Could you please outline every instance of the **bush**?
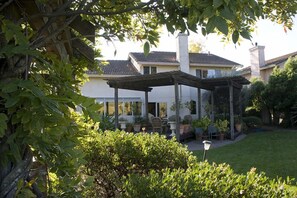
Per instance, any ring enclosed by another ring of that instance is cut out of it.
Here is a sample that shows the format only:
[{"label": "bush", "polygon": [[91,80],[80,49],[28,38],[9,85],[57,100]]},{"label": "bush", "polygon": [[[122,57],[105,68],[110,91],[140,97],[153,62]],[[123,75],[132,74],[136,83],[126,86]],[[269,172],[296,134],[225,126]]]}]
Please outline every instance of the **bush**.
[{"label": "bush", "polygon": [[95,184],[92,191],[87,192],[85,196],[104,197],[113,197],[120,194],[124,191],[123,186],[125,182],[125,177],[130,174],[147,175],[152,170],[159,172],[164,169],[186,169],[196,162],[196,158],[187,149],[177,142],[173,140],[168,140],[163,136],[156,134],[139,133],[135,134],[117,131],[115,132],[109,131],[104,133],[96,134],[85,144],[85,150],[87,153],[86,159],[87,163],[86,168],[86,174],[93,177]]},{"label": "bush", "polygon": [[246,123],[247,127],[252,128],[257,127],[262,125],[262,121],[259,117],[253,116],[249,116],[247,117],[243,117],[242,120]]},{"label": "bush", "polygon": [[225,164],[216,165],[216,164],[211,165],[206,162],[202,162],[196,164],[186,170],[182,169],[169,170],[167,169],[161,172],[151,171],[149,175],[143,176],[132,174],[128,177],[125,187],[126,191],[123,197],[145,197],[149,198],[160,197],[174,197],[178,198],[187,197],[219,197],[225,198],[235,197],[233,198],[242,197],[294,197],[293,193],[289,190],[287,185],[279,179],[280,180],[271,180],[262,173],[259,174],[253,169],[245,175],[235,174],[229,166]]},{"label": "bush", "polygon": [[135,134],[118,131],[114,132],[110,131],[106,131],[105,133],[93,134],[89,139],[85,140],[84,148],[87,153],[85,159],[87,163],[84,170],[86,174],[94,178],[94,184],[93,188],[84,192],[86,197],[156,197],[217,197],[294,197],[287,188],[286,183],[280,180],[271,180],[262,173],[256,173],[254,168],[245,175],[239,174],[235,174],[228,164],[210,164],[206,162],[198,162],[196,157],[191,154],[184,146],[173,140],[168,140],[163,136],[156,134],[139,133]]}]

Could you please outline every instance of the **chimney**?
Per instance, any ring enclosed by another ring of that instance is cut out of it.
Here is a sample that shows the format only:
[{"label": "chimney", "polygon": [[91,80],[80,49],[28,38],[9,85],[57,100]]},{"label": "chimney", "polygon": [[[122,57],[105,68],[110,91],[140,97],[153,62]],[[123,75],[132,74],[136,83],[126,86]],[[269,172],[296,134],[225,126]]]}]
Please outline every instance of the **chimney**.
[{"label": "chimney", "polygon": [[260,46],[256,43],[255,47],[249,49],[250,53],[250,57],[251,71],[251,76],[254,77],[260,77],[260,68],[264,66],[265,66],[265,54],[264,52],[265,46]]},{"label": "chimney", "polygon": [[179,70],[180,70],[186,73],[189,73],[189,61],[188,44],[188,35],[184,33],[179,33],[177,37],[177,40],[176,59],[180,64]]}]

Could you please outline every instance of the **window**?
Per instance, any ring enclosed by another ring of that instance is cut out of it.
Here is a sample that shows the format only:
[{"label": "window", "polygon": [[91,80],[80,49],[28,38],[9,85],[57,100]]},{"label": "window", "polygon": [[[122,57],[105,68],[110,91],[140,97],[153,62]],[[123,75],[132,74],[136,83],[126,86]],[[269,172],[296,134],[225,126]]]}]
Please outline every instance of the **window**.
[{"label": "window", "polygon": [[190,101],[191,109],[190,110],[192,115],[195,115],[197,113],[196,110],[196,101],[192,100]]},{"label": "window", "polygon": [[157,72],[157,67],[149,66],[144,66],[143,69],[143,73],[144,75],[149,74],[156,74]]},{"label": "window", "polygon": [[114,106],[115,108],[114,102],[106,102],[106,108],[107,106],[106,111],[107,109],[106,114],[109,115],[114,115],[115,110]]},{"label": "window", "polygon": [[214,78],[216,75],[216,70],[210,69],[211,70],[206,70],[196,69],[196,76],[200,78]]},{"label": "window", "polygon": [[[118,111],[119,115],[127,115],[129,116],[142,115],[142,102],[138,101],[129,101],[129,99],[125,99],[121,101],[119,101],[118,106]],[[100,112],[101,113],[105,115],[113,116],[115,112],[115,104],[112,99],[105,99],[105,102],[99,101],[96,101],[101,104],[103,104],[102,105],[99,110]],[[104,101],[104,99],[102,100]]]},{"label": "window", "polygon": [[135,116],[138,115],[136,116],[141,116],[142,112],[142,103],[140,102],[133,102],[133,115]]},{"label": "window", "polygon": [[161,103],[157,103],[159,104],[158,107],[158,112],[157,112],[159,116],[159,117],[163,118],[167,117],[167,103],[163,103],[165,102]]},{"label": "window", "polygon": [[160,117],[163,118],[167,117],[167,103],[163,102],[158,103],[154,102],[152,102],[148,104],[148,107],[149,113],[156,117]]}]

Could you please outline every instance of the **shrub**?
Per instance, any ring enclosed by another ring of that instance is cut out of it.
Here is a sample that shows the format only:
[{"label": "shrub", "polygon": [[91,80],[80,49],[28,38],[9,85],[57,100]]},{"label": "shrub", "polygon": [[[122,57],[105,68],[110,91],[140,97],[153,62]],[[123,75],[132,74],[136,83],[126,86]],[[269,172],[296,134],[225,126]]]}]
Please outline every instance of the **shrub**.
[{"label": "shrub", "polygon": [[93,135],[92,139],[85,144],[85,150],[87,154],[85,158],[87,162],[86,167],[86,174],[93,177],[95,184],[92,191],[87,192],[86,196],[103,197],[112,197],[122,193],[124,191],[123,186],[125,179],[129,174],[146,175],[152,170],[159,172],[163,169],[186,169],[196,162],[196,158],[187,149],[177,142],[173,140],[168,140],[163,136],[156,134],[139,133],[135,134],[117,131],[115,132],[109,131],[107,132]]},{"label": "shrub", "polygon": [[114,130],[115,127],[113,126],[115,126],[114,121],[114,117],[102,114],[101,113],[100,119],[99,123],[100,122],[99,128],[101,131],[110,130]]},{"label": "shrub", "polygon": [[204,118],[193,120],[192,125],[194,128],[202,128],[204,132],[205,131],[206,131],[208,127],[211,123],[211,120],[206,116],[202,117]]},{"label": "shrub", "polygon": [[201,162],[194,165],[186,170],[182,169],[169,170],[167,169],[161,172],[151,171],[149,175],[141,176],[133,174],[129,175],[125,187],[126,191],[124,197],[173,197],[179,198],[186,197],[232,197],[293,197],[293,193],[289,190],[287,185],[279,179],[280,180],[271,180],[262,173],[256,173],[254,168],[245,175],[235,174],[229,166],[225,164],[213,164],[211,165],[206,162]]},{"label": "shrub", "polygon": [[85,160],[87,161],[84,173],[94,178],[94,183],[93,188],[86,191],[84,195],[88,197],[158,197],[237,197],[293,197],[292,192],[287,188],[287,184],[280,179],[276,180],[272,180],[266,177],[264,173],[256,173],[254,168],[246,174],[235,174],[228,164],[210,164],[207,162],[198,162],[196,158],[184,146],[173,140],[168,140],[163,136],[157,134],[137,133],[138,134],[127,133],[123,131],[106,131],[105,133],[95,134],[95,133],[85,140],[84,148],[87,154]]},{"label": "shrub", "polygon": [[246,123],[247,127],[252,128],[257,127],[262,125],[262,121],[259,117],[253,116],[249,116],[247,117],[243,117],[242,120]]}]

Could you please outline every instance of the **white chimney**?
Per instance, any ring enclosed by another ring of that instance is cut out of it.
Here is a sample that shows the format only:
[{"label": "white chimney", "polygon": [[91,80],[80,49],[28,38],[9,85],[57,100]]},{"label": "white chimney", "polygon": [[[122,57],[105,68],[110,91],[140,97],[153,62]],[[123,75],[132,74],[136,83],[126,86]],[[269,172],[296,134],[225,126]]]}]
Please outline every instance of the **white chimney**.
[{"label": "white chimney", "polygon": [[178,69],[186,73],[189,73],[189,61],[188,44],[188,35],[184,33],[179,33],[177,37],[177,42],[176,47],[177,45],[176,54],[176,59],[180,64],[180,68]]},{"label": "white chimney", "polygon": [[260,68],[264,66],[265,66],[265,54],[264,52],[265,46],[258,46],[256,42],[256,46],[250,49],[250,54],[251,72],[251,76],[254,77],[260,77]]}]

